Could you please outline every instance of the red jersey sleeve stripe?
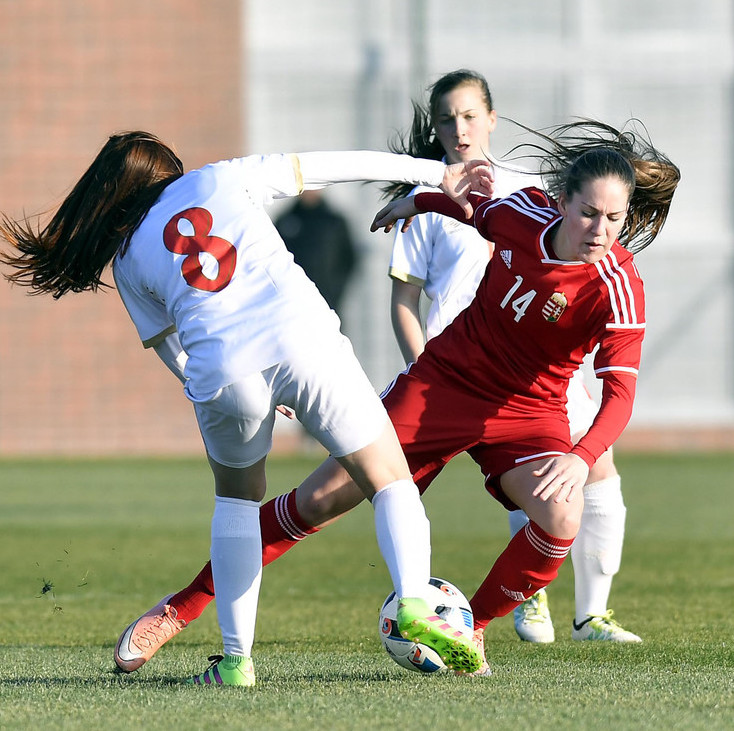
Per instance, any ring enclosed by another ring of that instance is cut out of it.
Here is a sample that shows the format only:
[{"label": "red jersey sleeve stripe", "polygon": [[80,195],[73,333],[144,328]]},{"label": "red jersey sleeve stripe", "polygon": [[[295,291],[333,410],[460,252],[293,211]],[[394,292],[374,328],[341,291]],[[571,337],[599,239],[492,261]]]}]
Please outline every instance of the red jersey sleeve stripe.
[{"label": "red jersey sleeve stripe", "polygon": [[[618,274],[625,291],[632,305],[632,312],[634,316],[634,322],[637,322],[637,313],[635,305],[635,299],[633,289],[629,279],[629,276],[626,270],[620,265],[614,252],[610,252],[610,259],[614,262],[615,270]],[[639,279],[639,275],[635,269],[635,274]]]},{"label": "red jersey sleeve stripe", "polygon": [[636,376],[638,375],[639,371],[637,368],[624,366],[615,366],[606,366],[602,368],[595,369],[595,375],[599,376],[605,373],[624,373]]},{"label": "red jersey sleeve stripe", "polygon": [[627,274],[619,264],[611,251],[607,256],[595,264],[600,276],[607,286],[615,325],[639,325],[638,321],[634,295]]},{"label": "red jersey sleeve stripe", "polygon": [[606,330],[645,330],[647,324],[643,323],[625,324],[619,323],[606,323]]},{"label": "red jersey sleeve stripe", "polygon": [[557,216],[557,211],[549,207],[544,207],[540,206],[530,198],[525,190],[520,190],[501,200],[504,204],[533,219],[542,223],[545,223]]},{"label": "red jersey sleeve stripe", "polygon": [[[542,214],[546,217],[546,220],[550,220],[558,215],[558,211],[550,205],[544,206],[540,206],[530,198],[527,192],[527,189],[521,189],[509,197],[516,199],[518,203],[534,210]],[[548,201],[547,197],[544,195],[545,200]]]},{"label": "red jersey sleeve stripe", "polygon": [[532,219],[542,223],[545,223],[555,217],[557,213],[554,209],[547,207],[542,207],[533,202],[524,190],[516,192],[505,198],[495,199],[485,202],[479,207],[475,215],[475,219],[483,219],[486,214],[498,206],[507,206]]}]

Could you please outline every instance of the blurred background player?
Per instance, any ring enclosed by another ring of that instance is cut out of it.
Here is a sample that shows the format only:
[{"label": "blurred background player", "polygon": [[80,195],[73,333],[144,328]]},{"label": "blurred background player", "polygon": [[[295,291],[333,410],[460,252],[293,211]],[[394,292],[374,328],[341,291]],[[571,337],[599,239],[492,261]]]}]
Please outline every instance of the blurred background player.
[{"label": "blurred background player", "polygon": [[[405,233],[398,226],[388,273],[392,279],[391,318],[396,339],[407,364],[415,362],[424,349],[425,340],[439,334],[472,300],[494,248],[474,228],[437,213],[426,213],[416,218]],[[540,176],[496,160],[490,153],[491,137],[498,119],[486,78],[473,70],[461,69],[442,76],[431,87],[427,108],[414,103],[414,115],[409,137],[391,145],[393,151],[454,163],[487,156],[494,169],[495,197],[504,197],[521,188],[531,186],[542,187]],[[610,449],[593,464],[584,493],[584,510],[580,528],[571,550],[575,582],[575,615],[571,632],[573,639],[606,640],[621,642],[640,642],[640,637],[622,628],[613,618],[607,604],[614,574],[620,569],[626,510],[622,497],[620,480]],[[520,605],[513,614],[516,631],[523,640],[534,642],[552,642],[556,638],[544,588]],[[591,425],[598,409],[585,387],[579,370],[568,385],[568,414],[573,441],[578,441]],[[520,510],[509,513],[511,536],[527,525],[528,517]],[[386,189],[393,197],[410,193],[408,186],[393,184]],[[421,291],[431,300],[423,324]],[[428,189],[416,188],[413,193]]]},{"label": "blurred background player", "polygon": [[[1,258],[14,269],[8,280],[58,299],[69,292],[96,291],[108,266],[112,264],[116,287],[144,345],[153,349],[182,382],[194,409],[214,478],[215,499],[211,530],[211,566],[224,651],[206,671],[188,680],[193,684],[247,686],[256,684],[251,656],[261,577],[260,503],[266,492],[265,461],[271,447],[276,405],[285,404],[347,471],[374,506],[376,536],[400,601],[397,622],[405,637],[433,646],[453,667],[473,670],[481,664],[476,646],[446,626],[425,601],[430,573],[430,533],[425,511],[387,414],[339,327],[339,320],[287,251],[263,207],[275,198],[298,195],[304,189],[341,181],[406,179],[440,184],[454,196],[456,188],[467,192],[471,177],[481,188],[487,166],[447,165],[386,153],[307,153],[300,155],[256,155],[219,162],[187,173],[174,151],[151,133],[139,131],[112,135],[45,226],[2,218],[0,234],[13,248]],[[115,654],[134,661],[123,636]]]},{"label": "blurred background player", "polygon": [[345,216],[327,202],[322,190],[306,190],[293,200],[283,212],[274,219],[274,223],[286,246],[293,255],[296,262],[313,282],[330,307],[342,318],[341,307],[344,295],[357,265],[357,252],[348,221]]}]

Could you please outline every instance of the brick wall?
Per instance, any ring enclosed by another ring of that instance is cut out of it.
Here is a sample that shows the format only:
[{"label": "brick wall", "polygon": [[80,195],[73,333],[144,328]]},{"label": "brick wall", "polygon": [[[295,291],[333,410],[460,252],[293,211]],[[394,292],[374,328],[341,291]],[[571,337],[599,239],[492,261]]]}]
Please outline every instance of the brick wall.
[{"label": "brick wall", "polygon": [[[65,0],[61,2],[0,0],[0,210],[13,217],[45,211],[61,200],[111,132],[136,128],[149,129],[176,147],[187,168],[244,153],[241,105],[241,25],[239,0],[125,0]],[[201,453],[201,443],[190,406],[178,383],[152,353],[144,351],[115,292],[69,295],[57,302],[45,297],[33,297],[0,281],[0,454]]]}]

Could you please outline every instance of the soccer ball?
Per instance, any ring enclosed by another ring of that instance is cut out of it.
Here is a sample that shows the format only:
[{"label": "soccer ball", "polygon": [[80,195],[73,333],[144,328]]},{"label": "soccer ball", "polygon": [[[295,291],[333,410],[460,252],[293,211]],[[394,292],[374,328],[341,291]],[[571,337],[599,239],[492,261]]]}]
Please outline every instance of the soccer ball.
[{"label": "soccer ball", "polygon": [[[439,655],[431,648],[404,638],[399,633],[396,620],[398,601],[394,591],[386,599],[381,608],[379,620],[379,633],[382,644],[389,656],[400,666],[412,671],[428,674],[445,670],[446,667]],[[429,605],[435,608],[436,613],[453,627],[470,639],[473,634],[473,614],[468,601],[462,592],[455,586],[449,582],[439,578],[432,577],[429,582],[429,592],[427,598]]]}]

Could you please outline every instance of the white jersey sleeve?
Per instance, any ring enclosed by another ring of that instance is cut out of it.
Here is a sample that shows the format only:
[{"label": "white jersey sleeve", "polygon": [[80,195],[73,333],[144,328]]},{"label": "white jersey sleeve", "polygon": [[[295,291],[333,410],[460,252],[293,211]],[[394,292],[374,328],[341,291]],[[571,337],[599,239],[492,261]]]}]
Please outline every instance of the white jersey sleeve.
[{"label": "white jersey sleeve", "polygon": [[[424,214],[415,217],[409,229],[403,233],[400,229],[400,225],[396,226],[396,231],[389,268],[389,277],[409,283],[424,289],[428,279],[433,245],[433,214]],[[411,191],[411,195],[436,189],[419,186]]]},{"label": "white jersey sleeve", "polygon": [[[422,288],[431,303],[425,318],[426,335],[428,340],[441,332],[472,300],[490,257],[490,246],[473,227],[437,213],[430,212],[415,217],[409,229],[402,233],[398,225],[391,257],[389,272],[391,278],[409,283]],[[419,186],[414,193],[432,189]]]},{"label": "white jersey sleeve", "polygon": [[446,166],[440,161],[417,158],[408,155],[365,150],[361,151],[321,152],[297,153],[303,189],[317,189],[333,183],[363,181],[392,181],[427,185],[435,188],[441,184]]},{"label": "white jersey sleeve", "polygon": [[414,158],[410,156],[376,151],[333,151],[259,155],[253,155],[228,161],[232,166],[241,168],[248,190],[261,206],[266,206],[276,199],[296,196],[305,190],[319,189],[335,183],[366,181],[393,181],[427,185],[435,188],[441,184],[446,165],[439,161]]},{"label": "white jersey sleeve", "polygon": [[118,266],[113,266],[113,276],[117,290],[135,326],[144,347],[148,348],[155,345],[167,335],[175,331],[176,327],[162,303],[156,300],[152,293],[146,293],[131,285],[122,268]]}]

